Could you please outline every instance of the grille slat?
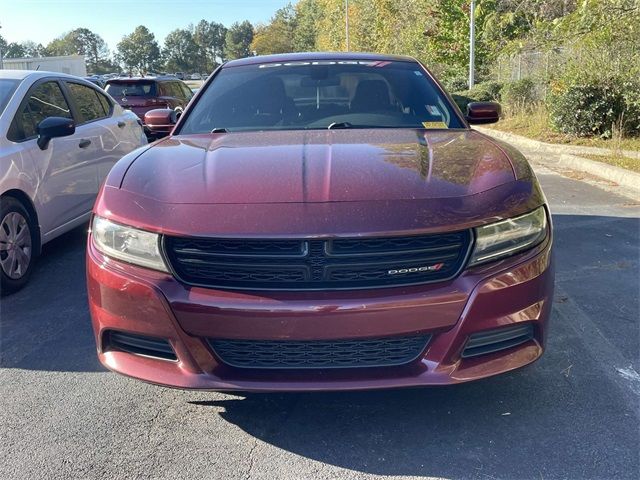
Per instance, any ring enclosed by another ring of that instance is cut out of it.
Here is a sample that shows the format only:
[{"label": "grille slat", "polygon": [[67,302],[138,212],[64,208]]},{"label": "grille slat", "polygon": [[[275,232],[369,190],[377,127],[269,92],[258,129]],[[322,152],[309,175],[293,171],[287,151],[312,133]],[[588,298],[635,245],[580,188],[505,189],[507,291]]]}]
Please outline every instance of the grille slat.
[{"label": "grille slat", "polygon": [[321,369],[400,366],[409,363],[417,359],[427,346],[431,336],[395,337],[355,340],[313,341],[274,341],[209,339],[209,343],[214,352],[224,363],[237,368],[268,369]]},{"label": "grille slat", "polygon": [[375,288],[426,283],[451,279],[462,269],[472,243],[470,230],[453,233],[395,237],[320,239],[239,239],[164,237],[163,246],[167,258],[176,277],[186,284],[215,288],[261,290],[317,290]]}]

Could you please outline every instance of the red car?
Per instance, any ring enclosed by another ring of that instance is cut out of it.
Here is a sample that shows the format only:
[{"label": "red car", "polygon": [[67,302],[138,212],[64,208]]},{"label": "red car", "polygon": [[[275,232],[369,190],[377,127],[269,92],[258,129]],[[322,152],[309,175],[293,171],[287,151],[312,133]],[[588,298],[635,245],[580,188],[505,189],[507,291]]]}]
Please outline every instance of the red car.
[{"label": "red car", "polygon": [[[222,390],[343,390],[451,384],[492,376],[530,364],[543,354],[553,294],[552,232],[547,202],[526,159],[518,151],[470,129],[468,124],[497,122],[500,106],[492,103],[473,103],[464,117],[428,71],[413,58],[365,54],[312,53],[254,57],[227,62],[210,77],[167,137],[126,156],[112,169],[95,206],[87,253],[89,303],[100,362],[114,371],[157,384],[183,388]],[[171,109],[148,112],[147,122],[160,128],[175,122]]]},{"label": "red car", "polygon": [[146,113],[151,110],[161,108],[166,108],[174,110],[179,114],[184,110],[193,96],[191,89],[178,78],[171,76],[159,76],[157,77],[138,77],[132,78],[128,77],[111,79],[107,81],[105,89],[123,108],[130,109],[143,121]]}]

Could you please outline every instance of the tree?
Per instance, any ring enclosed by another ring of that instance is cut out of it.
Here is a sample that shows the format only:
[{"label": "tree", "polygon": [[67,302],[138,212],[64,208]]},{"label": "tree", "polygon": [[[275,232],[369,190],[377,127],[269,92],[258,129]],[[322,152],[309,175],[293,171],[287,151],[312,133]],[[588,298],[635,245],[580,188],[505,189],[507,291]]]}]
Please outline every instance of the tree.
[{"label": "tree", "polygon": [[246,20],[240,23],[236,22],[230,27],[226,33],[225,42],[225,50],[227,58],[232,59],[242,58],[251,55],[250,48],[254,33],[252,24]]},{"label": "tree", "polygon": [[22,58],[26,57],[26,53],[25,49],[22,44],[18,43],[9,43],[5,49],[3,49],[3,56],[8,59],[13,58]]},{"label": "tree", "polygon": [[292,51],[312,51],[316,49],[318,30],[318,23],[322,13],[318,0],[300,0],[295,6],[295,29],[293,33],[292,46]]},{"label": "tree", "polygon": [[78,28],[64,34],[50,42],[44,50],[44,54],[52,56],[61,55],[84,55],[88,70],[94,72],[99,73],[106,65],[110,64],[109,59],[109,51],[105,41],[97,34],[86,28]]},{"label": "tree", "polygon": [[201,65],[199,47],[194,40],[194,36],[189,29],[176,29],[169,33],[165,40],[165,46],[162,53],[166,63],[166,69],[169,71],[183,71],[192,72],[200,69]]},{"label": "tree", "polygon": [[293,42],[296,25],[296,12],[290,3],[288,5],[276,11],[269,24],[257,26],[255,32],[251,45],[251,49],[258,55],[281,53],[290,52],[294,50]]},{"label": "tree", "polygon": [[220,63],[224,61],[224,54],[225,38],[227,30],[221,23],[209,22],[205,20],[201,20],[196,26],[193,33],[193,38],[198,47],[200,52],[200,56],[204,63],[200,70],[210,72]]},{"label": "tree", "polygon": [[36,43],[32,41],[26,41],[21,43],[24,50],[25,55],[27,58],[36,57],[40,57],[44,55],[45,50],[42,44]]},{"label": "tree", "polygon": [[160,49],[154,35],[143,25],[137,27],[131,34],[124,36],[117,46],[117,59],[130,71],[136,70],[140,73],[144,73],[156,69],[160,61]]}]

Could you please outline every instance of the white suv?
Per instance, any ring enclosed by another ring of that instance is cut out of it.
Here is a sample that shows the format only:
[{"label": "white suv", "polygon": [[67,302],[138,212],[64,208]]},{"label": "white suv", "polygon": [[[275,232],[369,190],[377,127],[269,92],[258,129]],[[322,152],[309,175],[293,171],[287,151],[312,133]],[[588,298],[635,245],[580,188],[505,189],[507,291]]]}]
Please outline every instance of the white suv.
[{"label": "white suv", "polygon": [[27,281],[36,257],[44,243],[88,220],[97,193],[104,178],[116,161],[129,152],[148,143],[137,117],[131,112],[123,109],[109,96],[84,79],[59,73],[45,72],[1,70],[0,75],[0,273],[2,294],[21,288]]}]

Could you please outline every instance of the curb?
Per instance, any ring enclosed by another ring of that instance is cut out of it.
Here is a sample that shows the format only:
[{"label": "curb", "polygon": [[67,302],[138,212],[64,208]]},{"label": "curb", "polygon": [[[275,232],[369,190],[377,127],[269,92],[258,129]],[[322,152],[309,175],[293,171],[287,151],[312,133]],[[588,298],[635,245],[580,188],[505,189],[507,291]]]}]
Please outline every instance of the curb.
[{"label": "curb", "polygon": [[575,170],[581,171],[610,181],[634,191],[640,195],[640,174],[623,168],[568,154],[561,154],[557,162],[553,162],[553,160],[546,160],[550,163],[555,163],[560,166]]},{"label": "curb", "polygon": [[[574,148],[570,146],[548,144],[516,135],[485,128],[473,127],[481,133],[505,141],[519,148],[527,153],[540,156],[540,163],[580,171],[613,182],[630,190],[640,196],[640,174],[623,168],[584,158],[565,152]],[[638,154],[640,160],[640,152],[632,152]]]},{"label": "curb", "polygon": [[[611,149],[596,147],[557,144],[553,144],[531,139],[523,136],[511,133],[485,127],[473,126],[473,128],[484,134],[521,146],[537,153],[551,153],[556,154],[560,153],[578,156],[582,154],[607,155],[614,153]],[[640,160],[640,151],[622,150],[621,152],[624,157]]]}]

